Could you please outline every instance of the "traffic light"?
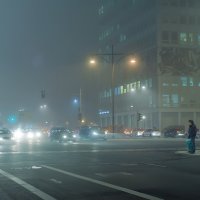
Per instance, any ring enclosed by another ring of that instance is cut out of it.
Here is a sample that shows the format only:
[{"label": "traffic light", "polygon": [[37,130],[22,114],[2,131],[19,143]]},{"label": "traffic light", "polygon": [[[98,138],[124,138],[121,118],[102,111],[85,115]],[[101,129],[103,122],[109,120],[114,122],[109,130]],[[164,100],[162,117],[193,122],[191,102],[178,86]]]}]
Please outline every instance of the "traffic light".
[{"label": "traffic light", "polygon": [[46,96],[46,93],[44,89],[42,90],[41,91],[41,97],[43,100]]},{"label": "traffic light", "polygon": [[16,115],[9,115],[8,118],[8,122],[11,124],[15,124],[17,122],[17,118]]},{"label": "traffic light", "polygon": [[141,113],[137,113],[137,121],[141,121],[143,116]]}]

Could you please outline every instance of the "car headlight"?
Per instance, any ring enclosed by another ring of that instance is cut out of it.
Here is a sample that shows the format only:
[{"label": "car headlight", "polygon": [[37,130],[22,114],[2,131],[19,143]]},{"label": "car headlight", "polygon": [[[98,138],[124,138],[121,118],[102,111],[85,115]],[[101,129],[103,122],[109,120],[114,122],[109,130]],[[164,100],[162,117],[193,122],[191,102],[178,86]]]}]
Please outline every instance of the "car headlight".
[{"label": "car headlight", "polygon": [[99,135],[98,134],[98,133],[94,131],[93,134],[95,136]]},{"label": "car headlight", "polygon": [[34,137],[34,134],[31,132],[29,132],[27,137],[30,139]]},{"label": "car headlight", "polygon": [[0,137],[0,141],[3,141],[3,138]]},{"label": "car headlight", "polygon": [[37,138],[41,137],[41,133],[39,132],[37,132],[36,135],[36,137],[39,137]]},{"label": "car headlight", "polygon": [[74,133],[73,138],[77,138],[77,134],[76,136]]},{"label": "car headlight", "polygon": [[19,129],[18,129],[14,131],[13,135],[15,139],[19,139],[22,138],[23,134],[21,130]]},{"label": "car headlight", "polygon": [[63,138],[66,139],[68,137],[65,135],[63,135]]}]

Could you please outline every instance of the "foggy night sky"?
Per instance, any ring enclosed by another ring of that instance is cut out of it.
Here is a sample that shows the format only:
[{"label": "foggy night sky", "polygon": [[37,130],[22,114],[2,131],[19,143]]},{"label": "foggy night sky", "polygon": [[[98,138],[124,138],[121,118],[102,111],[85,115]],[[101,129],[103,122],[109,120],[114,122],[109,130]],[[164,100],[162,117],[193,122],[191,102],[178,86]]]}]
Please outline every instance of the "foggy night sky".
[{"label": "foggy night sky", "polygon": [[[0,0],[0,7],[0,80],[0,111],[3,117],[10,113],[15,113],[19,108],[24,108],[34,113],[36,117],[39,113],[39,107],[41,103],[45,102],[49,106],[48,117],[58,122],[71,121],[76,120],[77,108],[72,104],[72,100],[79,91],[80,85],[83,90],[83,104],[86,115],[90,118],[96,114],[95,106],[96,94],[91,94],[95,90],[91,71],[85,64],[88,55],[92,52],[97,50],[98,31],[97,8],[97,0]],[[40,93],[42,89],[46,89],[46,99],[42,101]]]}]

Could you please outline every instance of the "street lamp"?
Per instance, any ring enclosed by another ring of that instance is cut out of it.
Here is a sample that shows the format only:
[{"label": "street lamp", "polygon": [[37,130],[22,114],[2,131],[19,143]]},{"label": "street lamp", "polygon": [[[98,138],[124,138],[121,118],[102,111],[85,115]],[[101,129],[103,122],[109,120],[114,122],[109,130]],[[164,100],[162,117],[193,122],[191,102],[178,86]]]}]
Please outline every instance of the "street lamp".
[{"label": "street lamp", "polygon": [[80,122],[81,124],[82,116],[82,92],[81,87],[78,95],[77,93],[78,98],[75,98],[73,101],[74,104],[78,104],[78,119]]},{"label": "street lamp", "polygon": [[[115,59],[114,61],[115,56],[122,56],[126,54],[119,53],[115,53],[114,51],[114,47],[112,44],[111,49],[111,53],[96,54],[96,56],[110,56],[111,58],[111,65],[112,69],[111,80],[111,87],[112,109],[111,108],[112,112],[112,131],[114,134],[115,130],[115,87],[114,89],[115,85]],[[93,59],[89,60],[90,64],[95,65],[96,63],[97,62]],[[136,62],[136,60],[135,59],[131,59],[130,62],[131,64],[135,64]]]},{"label": "street lamp", "polygon": [[95,59],[91,59],[90,62],[90,64],[94,65],[95,63],[96,65],[96,60]]},{"label": "street lamp", "polygon": [[135,59],[131,59],[130,62],[131,64],[135,64],[136,62],[136,60]]}]

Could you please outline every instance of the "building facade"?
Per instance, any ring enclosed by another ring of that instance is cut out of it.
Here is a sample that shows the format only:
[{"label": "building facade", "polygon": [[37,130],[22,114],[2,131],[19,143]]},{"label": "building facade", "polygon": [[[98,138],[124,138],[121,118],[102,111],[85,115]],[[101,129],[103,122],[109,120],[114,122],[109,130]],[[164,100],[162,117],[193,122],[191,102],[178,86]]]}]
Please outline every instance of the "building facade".
[{"label": "building facade", "polygon": [[[103,0],[99,0],[99,8],[98,12],[99,18],[99,53],[111,52],[111,45],[114,45],[116,53],[121,53],[125,54],[123,60],[120,56],[115,56],[115,124],[127,128],[157,128],[160,130],[168,126],[175,125],[180,125],[187,126],[188,119],[193,119],[197,124],[200,124],[200,16],[199,12],[200,6],[200,1],[196,0]],[[104,128],[111,125],[111,91],[110,87],[111,68],[109,62],[102,62],[102,71],[103,81],[101,91],[99,98],[99,113],[101,124]],[[131,52],[135,56],[136,62],[135,66],[130,66],[127,61]],[[141,113],[146,118],[137,123],[137,113]]]}]

